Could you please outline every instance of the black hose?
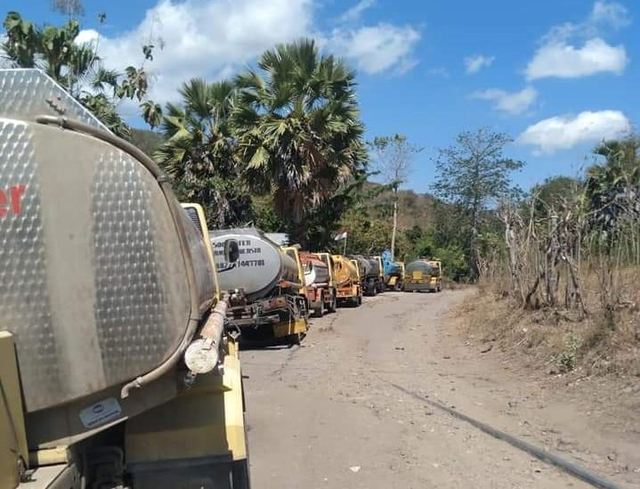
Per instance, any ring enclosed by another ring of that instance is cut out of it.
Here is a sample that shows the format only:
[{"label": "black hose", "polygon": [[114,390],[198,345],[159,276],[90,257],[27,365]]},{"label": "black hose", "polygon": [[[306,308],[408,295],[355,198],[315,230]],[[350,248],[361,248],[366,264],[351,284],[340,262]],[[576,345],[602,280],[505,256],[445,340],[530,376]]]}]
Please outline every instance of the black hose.
[{"label": "black hose", "polygon": [[595,487],[603,489],[623,489],[618,485],[582,467],[520,439],[492,427],[482,422],[468,416],[439,402],[426,398],[392,382],[381,379],[402,392],[430,405],[446,412],[457,418],[466,422],[497,439],[502,440],[544,462],[549,463],[559,468],[577,478]]}]

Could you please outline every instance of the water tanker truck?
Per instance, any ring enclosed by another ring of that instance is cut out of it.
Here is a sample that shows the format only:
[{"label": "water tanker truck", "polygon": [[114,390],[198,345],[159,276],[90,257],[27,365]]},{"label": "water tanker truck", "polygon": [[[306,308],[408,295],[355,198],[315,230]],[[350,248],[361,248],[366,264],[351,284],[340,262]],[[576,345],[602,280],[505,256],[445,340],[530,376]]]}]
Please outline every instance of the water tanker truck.
[{"label": "water tanker truck", "polygon": [[[0,294],[0,487],[4,489],[73,489],[96,488],[168,489],[198,487],[249,488],[243,409],[242,382],[235,337],[224,330],[225,303],[216,284],[215,266],[202,211],[197,205],[179,205],[166,176],[143,152],[115,136],[40,70],[0,70]],[[233,261],[234,242],[224,244],[229,263]]]},{"label": "water tanker truck", "polygon": [[397,291],[402,290],[405,273],[405,265],[401,262],[393,261],[389,250],[386,250],[382,253],[381,258],[384,269],[384,277],[385,285],[388,290],[395,290]]},{"label": "water tanker truck", "polygon": [[[237,228],[233,229],[211,231],[211,238],[214,249],[214,255],[221,289],[230,295],[230,306],[227,312],[228,319],[236,327],[240,329],[246,339],[280,339],[293,344],[299,342],[308,329],[309,309],[303,271],[297,247],[282,247],[273,242],[258,228]],[[225,243],[231,240],[238,243],[239,259],[234,263],[228,263],[224,251]]]},{"label": "water tanker truck", "polygon": [[362,297],[363,295],[360,276],[358,268],[358,263],[355,259],[350,259],[341,255],[332,255],[332,259],[334,264],[334,276],[337,294],[338,304],[348,304],[356,307],[362,304]]},{"label": "water tanker truck", "polygon": [[333,265],[330,257],[325,252],[324,257],[319,254],[302,251],[299,254],[304,274],[306,294],[310,309],[313,311],[316,317],[322,317],[326,311],[331,312],[335,312],[337,308],[337,304],[336,291],[333,282]]},{"label": "water tanker truck", "polygon": [[439,260],[428,260],[423,258],[419,258],[407,264],[406,269],[404,288],[406,292],[420,291],[433,292],[441,292],[441,265]]},{"label": "water tanker truck", "polygon": [[384,291],[385,289],[384,270],[381,257],[379,256],[367,257],[361,255],[357,255],[352,258],[357,261],[360,275],[361,277],[361,284],[364,294],[370,296],[374,296]]}]

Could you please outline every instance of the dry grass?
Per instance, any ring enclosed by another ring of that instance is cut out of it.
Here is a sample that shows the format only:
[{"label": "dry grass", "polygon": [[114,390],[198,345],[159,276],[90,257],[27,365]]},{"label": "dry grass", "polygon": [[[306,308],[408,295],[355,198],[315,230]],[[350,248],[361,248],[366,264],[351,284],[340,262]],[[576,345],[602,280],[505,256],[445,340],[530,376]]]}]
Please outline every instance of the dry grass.
[{"label": "dry grass", "polygon": [[590,315],[581,319],[575,310],[552,309],[546,308],[526,310],[504,291],[504,281],[498,279],[480,286],[478,294],[467,301],[462,311],[467,318],[466,331],[469,336],[483,342],[496,342],[504,352],[523,358],[533,368],[559,373],[574,370],[586,375],[601,375],[608,374],[640,376],[640,271],[633,269],[618,273],[615,279],[617,305],[614,311],[607,311],[602,305],[602,291],[598,289],[601,279],[592,273],[584,277],[586,305]]}]

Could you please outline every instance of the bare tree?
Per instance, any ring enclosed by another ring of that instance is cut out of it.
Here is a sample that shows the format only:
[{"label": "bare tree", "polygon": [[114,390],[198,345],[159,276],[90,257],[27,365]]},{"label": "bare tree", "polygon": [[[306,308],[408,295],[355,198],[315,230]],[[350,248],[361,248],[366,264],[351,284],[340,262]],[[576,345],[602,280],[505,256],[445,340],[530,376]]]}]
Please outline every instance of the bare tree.
[{"label": "bare tree", "polygon": [[375,168],[382,176],[386,184],[390,186],[393,196],[393,223],[391,241],[391,259],[394,260],[395,250],[395,244],[397,232],[399,205],[399,188],[407,179],[410,172],[414,157],[417,153],[421,152],[423,148],[419,148],[409,143],[405,135],[395,134],[391,136],[376,137],[373,141],[368,144],[374,160]]},{"label": "bare tree", "polygon": [[82,0],[51,0],[51,9],[59,13],[67,16],[69,20],[77,19],[77,17],[84,15],[84,5]]}]

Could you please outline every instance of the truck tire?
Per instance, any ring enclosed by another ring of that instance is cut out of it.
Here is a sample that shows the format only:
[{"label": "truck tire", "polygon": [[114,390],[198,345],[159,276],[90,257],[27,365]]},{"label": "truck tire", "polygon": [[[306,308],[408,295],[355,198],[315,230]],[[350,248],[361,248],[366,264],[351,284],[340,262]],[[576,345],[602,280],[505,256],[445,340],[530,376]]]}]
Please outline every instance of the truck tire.
[{"label": "truck tire", "polygon": [[360,294],[357,296],[356,303],[356,307],[362,306],[363,298],[362,294]]},{"label": "truck tire", "polygon": [[298,345],[299,346],[301,342],[302,338],[302,333],[296,333],[286,337],[288,344],[292,346]]}]

